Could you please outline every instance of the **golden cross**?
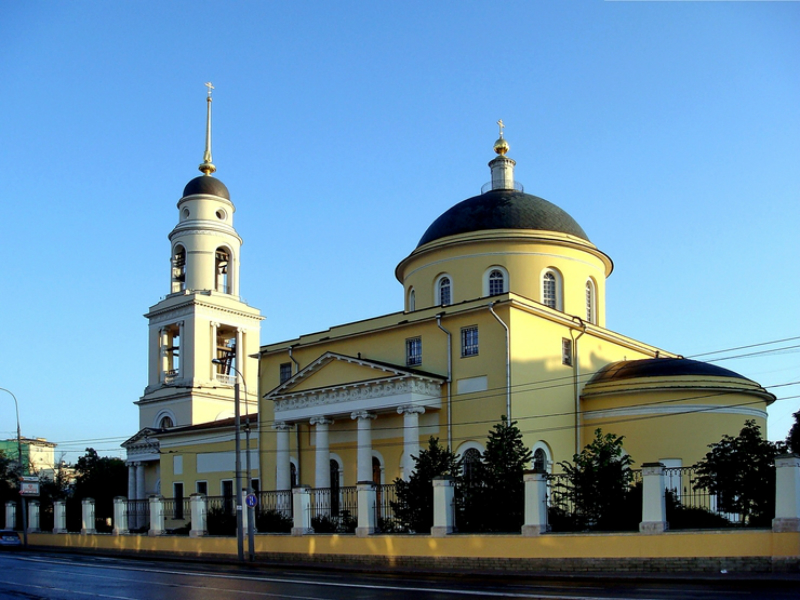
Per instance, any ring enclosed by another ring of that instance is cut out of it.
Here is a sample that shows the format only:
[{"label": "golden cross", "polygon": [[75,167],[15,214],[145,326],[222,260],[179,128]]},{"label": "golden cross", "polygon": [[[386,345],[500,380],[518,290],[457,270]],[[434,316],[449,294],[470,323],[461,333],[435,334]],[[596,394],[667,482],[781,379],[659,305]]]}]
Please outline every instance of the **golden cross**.
[{"label": "golden cross", "polygon": [[209,97],[211,96],[213,88],[214,89],[215,89],[211,82],[208,82],[204,84],[208,89],[208,93]]},{"label": "golden cross", "polygon": [[499,127],[499,137],[502,138],[503,138],[503,134],[504,124],[502,120],[503,119],[499,120],[498,119],[497,123]]}]

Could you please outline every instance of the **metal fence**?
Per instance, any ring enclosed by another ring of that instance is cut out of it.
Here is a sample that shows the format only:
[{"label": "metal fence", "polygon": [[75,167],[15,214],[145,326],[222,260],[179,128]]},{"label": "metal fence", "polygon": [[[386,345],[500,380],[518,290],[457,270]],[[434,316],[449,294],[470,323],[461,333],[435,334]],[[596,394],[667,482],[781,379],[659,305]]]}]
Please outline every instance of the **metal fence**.
[{"label": "metal fence", "polygon": [[668,513],[667,518],[672,529],[681,528],[717,528],[721,526],[744,525],[741,513],[723,512],[718,505],[718,498],[707,489],[698,486],[698,477],[695,466],[687,467],[669,467],[664,470],[665,482],[665,493]]},{"label": "metal fence", "polygon": [[128,526],[131,531],[143,531],[148,529],[150,524],[150,508],[148,500],[133,500],[129,499],[127,502],[127,510]]},{"label": "metal fence", "polygon": [[310,490],[311,498],[310,507],[312,528],[318,533],[353,533],[357,525],[358,504],[357,499],[357,486],[344,486],[337,488],[318,488]]},{"label": "metal fence", "polygon": [[375,517],[376,528],[378,533],[397,533],[406,531],[404,525],[398,518],[394,507],[400,503],[397,497],[396,484],[377,484],[376,489]]}]

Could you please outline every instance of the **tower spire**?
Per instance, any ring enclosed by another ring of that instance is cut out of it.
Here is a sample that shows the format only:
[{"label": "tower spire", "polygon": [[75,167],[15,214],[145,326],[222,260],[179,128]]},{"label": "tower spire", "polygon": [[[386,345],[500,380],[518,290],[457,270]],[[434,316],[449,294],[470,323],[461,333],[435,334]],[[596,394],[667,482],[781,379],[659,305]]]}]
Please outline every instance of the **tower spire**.
[{"label": "tower spire", "polygon": [[497,121],[499,128],[499,137],[493,147],[494,150],[498,156],[488,163],[491,169],[492,178],[491,185],[491,190],[508,190],[515,189],[514,176],[514,165],[516,164],[514,160],[506,156],[510,146],[504,137],[504,124],[502,119]]},{"label": "tower spire", "polygon": [[200,171],[206,175],[210,175],[216,171],[216,166],[212,163],[211,144],[211,120],[212,98],[212,91],[214,87],[210,81],[204,84],[208,88],[207,103],[207,113],[206,134],[205,149],[203,161],[198,167]]}]

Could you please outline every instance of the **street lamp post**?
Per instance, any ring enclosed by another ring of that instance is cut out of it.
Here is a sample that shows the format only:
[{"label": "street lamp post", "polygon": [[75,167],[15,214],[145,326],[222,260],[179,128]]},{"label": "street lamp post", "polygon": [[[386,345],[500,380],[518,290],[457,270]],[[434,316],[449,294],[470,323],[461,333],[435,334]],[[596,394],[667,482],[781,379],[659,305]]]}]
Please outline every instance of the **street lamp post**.
[{"label": "street lamp post", "polygon": [[[19,484],[21,492],[21,478],[23,475],[22,456],[21,435],[19,415],[18,402],[15,395],[9,390],[5,388],[0,388],[0,391],[4,391],[11,395],[14,400],[16,417],[17,433],[18,460],[20,471],[20,480]],[[20,498],[22,506],[22,525],[24,545],[27,546],[28,542],[27,533],[27,499],[22,496]]]},{"label": "street lamp post", "polygon": [[[212,363],[226,366],[235,372],[237,376],[235,381],[234,392],[235,415],[234,419],[235,435],[235,475],[236,497],[237,545],[239,561],[244,561],[244,537],[242,512],[243,508],[241,474],[241,428],[239,379],[241,379],[245,387],[245,396],[248,397],[247,387],[243,376],[239,370],[222,359],[212,359]],[[249,560],[254,561],[254,517],[252,508],[248,506],[248,532]],[[247,466],[247,488],[248,494],[252,492],[250,477],[249,416],[248,421]]]}]

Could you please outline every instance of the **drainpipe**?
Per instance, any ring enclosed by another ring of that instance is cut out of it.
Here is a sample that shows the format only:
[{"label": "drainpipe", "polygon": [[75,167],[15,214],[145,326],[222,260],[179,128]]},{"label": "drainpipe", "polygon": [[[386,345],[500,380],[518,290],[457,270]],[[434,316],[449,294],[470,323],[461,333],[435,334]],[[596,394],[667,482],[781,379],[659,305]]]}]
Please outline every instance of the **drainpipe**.
[{"label": "drainpipe", "polygon": [[488,306],[489,310],[498,322],[502,325],[505,330],[506,338],[506,377],[507,381],[506,390],[506,414],[508,423],[511,424],[511,406],[510,375],[510,330],[506,323],[504,323],[492,308],[496,301],[491,301]]},{"label": "drainpipe", "polygon": [[293,356],[293,346],[290,346],[288,352],[289,357],[291,361],[295,364],[296,368],[295,373],[299,372],[300,368],[300,364],[299,363]]},{"label": "drainpipe", "polygon": [[579,386],[580,368],[578,348],[578,341],[586,332],[586,325],[583,319],[574,315],[572,320],[577,320],[580,324],[582,330],[576,337],[574,329],[570,328],[570,335],[572,340],[573,385],[575,412],[575,454],[579,454],[581,450],[580,443],[581,418],[580,407]]},{"label": "drainpipe", "polygon": [[452,450],[452,363],[452,334],[441,325],[441,319],[443,312],[436,315],[438,328],[444,332],[447,336],[447,423],[447,436],[448,450]]}]

